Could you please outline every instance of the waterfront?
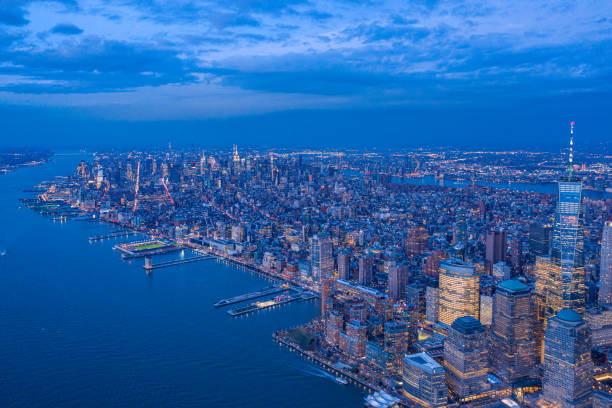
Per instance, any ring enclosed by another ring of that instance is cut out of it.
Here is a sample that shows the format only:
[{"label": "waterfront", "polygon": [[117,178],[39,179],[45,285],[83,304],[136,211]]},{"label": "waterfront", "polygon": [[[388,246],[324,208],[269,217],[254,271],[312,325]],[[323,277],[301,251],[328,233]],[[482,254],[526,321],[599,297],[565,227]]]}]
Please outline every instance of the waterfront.
[{"label": "waterfront", "polygon": [[[210,260],[158,270],[148,277],[142,269],[143,259],[123,260],[112,248],[115,243],[133,241],[139,237],[128,237],[89,243],[88,237],[109,233],[111,228],[97,223],[70,221],[63,223],[52,220],[20,206],[18,199],[24,195],[23,190],[55,176],[67,174],[75,168],[82,157],[57,155],[46,165],[23,168],[0,178],[3,189],[0,199],[0,249],[6,249],[7,254],[0,259],[0,407],[145,406],[180,406],[251,407],[286,406],[290,400],[293,407],[362,406],[363,393],[356,388],[340,385],[328,377],[314,374],[311,363],[275,343],[270,336],[275,331],[307,322],[319,312],[318,301],[297,302],[234,319],[212,305],[219,299],[261,289],[272,284],[257,275]],[[155,262],[172,259],[171,255],[155,258]]]}]

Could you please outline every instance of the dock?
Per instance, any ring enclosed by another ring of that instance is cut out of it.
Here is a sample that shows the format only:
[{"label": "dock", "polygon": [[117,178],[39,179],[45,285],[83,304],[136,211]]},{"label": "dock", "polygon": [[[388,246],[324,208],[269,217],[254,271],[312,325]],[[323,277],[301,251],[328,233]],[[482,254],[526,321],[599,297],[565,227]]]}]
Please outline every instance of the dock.
[{"label": "dock", "polygon": [[123,230],[125,231],[120,231],[114,232],[104,235],[93,236],[88,238],[90,242],[119,237],[129,236],[132,235],[139,234],[139,232],[128,230]]},{"label": "dock", "polygon": [[264,310],[278,306],[296,301],[303,300],[307,300],[314,299],[315,295],[311,293],[307,292],[300,292],[293,295],[288,296],[281,300],[268,301],[258,305],[257,302],[248,306],[245,306],[232,309],[226,312],[228,314],[233,317],[235,317],[249,313],[257,311]]},{"label": "dock", "polygon": [[213,259],[214,257],[207,255],[201,255],[203,256],[190,257],[190,258],[175,260],[154,264],[147,260],[147,258],[150,259],[150,257],[145,258],[145,265],[142,267],[149,272],[154,269],[158,269],[163,268],[189,263],[206,260],[209,259]]},{"label": "dock", "polygon": [[265,288],[260,291],[245,294],[237,296],[231,298],[223,299],[215,303],[213,307],[221,307],[254,299],[274,294],[288,290],[288,288],[282,288],[278,286],[270,286],[272,287]]}]

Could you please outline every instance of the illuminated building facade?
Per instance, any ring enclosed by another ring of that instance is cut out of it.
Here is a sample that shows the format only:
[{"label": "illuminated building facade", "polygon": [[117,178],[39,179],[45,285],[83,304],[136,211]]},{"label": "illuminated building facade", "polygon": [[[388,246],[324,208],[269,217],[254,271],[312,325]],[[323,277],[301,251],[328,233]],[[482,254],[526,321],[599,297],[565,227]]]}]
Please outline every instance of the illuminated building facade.
[{"label": "illuminated building facade", "polygon": [[[388,269],[388,286],[389,298],[395,300],[401,300],[406,298],[406,286],[408,281],[408,277],[409,271],[407,265],[401,263],[399,264],[392,262]],[[385,263],[385,267],[387,267],[387,263]]]},{"label": "illuminated building facade", "polygon": [[366,256],[359,257],[359,284],[367,286],[372,284],[372,263],[370,258]]},{"label": "illuminated building facade", "polygon": [[438,320],[443,323],[450,326],[457,318],[465,316],[471,316],[479,320],[480,314],[479,309],[480,305],[479,298],[479,276],[475,273],[474,266],[466,263],[457,259],[444,260],[440,264],[439,289],[439,308]]},{"label": "illuminated building facade", "polygon": [[350,254],[344,250],[340,250],[337,257],[338,269],[338,278],[346,281],[350,280]]},{"label": "illuminated building facade", "polygon": [[536,346],[534,332],[534,318],[532,306],[532,297],[529,288],[518,280],[507,280],[498,285],[494,296],[493,315],[491,330],[491,367],[493,371],[506,381],[510,383],[520,378],[533,376],[536,363]]},{"label": "illuminated building facade", "polygon": [[437,408],[447,406],[448,390],[445,379],[445,372],[444,368],[425,352],[404,356],[402,363],[402,369],[403,391],[405,396],[422,406],[430,408]]},{"label": "illuminated building facade", "polygon": [[583,316],[585,312],[585,297],[583,241],[582,197],[582,187],[581,182],[566,181],[568,182],[559,182],[559,194],[554,225],[551,256],[551,270],[550,282],[554,284],[549,287],[547,303],[547,313],[550,317],[563,308],[571,308]]},{"label": "illuminated building facade", "polygon": [[544,376],[542,382],[544,400],[557,407],[564,408],[583,408],[590,407],[592,398],[593,368],[591,357],[591,333],[587,323],[577,312],[566,308],[558,312],[555,317],[549,319],[545,335]]},{"label": "illuminated building facade", "polygon": [[390,359],[388,363],[388,367],[391,371],[398,372],[401,367],[401,361],[407,350],[408,345],[409,331],[410,328],[408,324],[404,322],[394,321],[384,323],[384,351],[388,353]]},{"label": "illuminated building facade", "polygon": [[320,236],[314,235],[311,241],[311,263],[312,275],[317,282],[321,282],[322,279],[326,278],[333,277],[334,273],[333,244],[327,236]]},{"label": "illuminated building facade", "polygon": [[449,392],[459,399],[465,398],[471,395],[478,395],[490,388],[487,380],[488,368],[487,336],[484,326],[477,320],[470,316],[464,316],[455,320],[449,329],[447,338],[444,343],[444,365]]},{"label": "illuminated building facade", "polygon": [[599,296],[599,304],[602,306],[612,307],[612,221],[608,221],[604,224],[601,243],[600,281]]}]

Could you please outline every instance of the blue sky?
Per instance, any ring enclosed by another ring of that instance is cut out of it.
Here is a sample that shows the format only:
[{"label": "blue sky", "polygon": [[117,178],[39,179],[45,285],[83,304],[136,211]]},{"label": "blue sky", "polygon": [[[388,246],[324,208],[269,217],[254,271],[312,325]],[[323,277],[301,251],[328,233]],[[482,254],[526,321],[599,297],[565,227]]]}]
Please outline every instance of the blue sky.
[{"label": "blue sky", "polygon": [[245,144],[411,145],[420,143],[477,144],[540,141],[550,143],[565,142],[569,120],[577,121],[577,134],[590,143],[609,140],[612,132],[612,1],[455,0],[437,1],[269,0],[195,1],[121,0],[0,0],[0,119],[6,124],[2,144],[71,143],[139,143],[149,140],[204,144],[236,141]]}]

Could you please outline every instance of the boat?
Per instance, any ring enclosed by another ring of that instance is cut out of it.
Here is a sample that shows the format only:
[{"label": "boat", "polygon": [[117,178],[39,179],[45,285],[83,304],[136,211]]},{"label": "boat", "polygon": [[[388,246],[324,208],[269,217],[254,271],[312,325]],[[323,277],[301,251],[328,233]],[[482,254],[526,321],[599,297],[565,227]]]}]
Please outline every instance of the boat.
[{"label": "boat", "polygon": [[346,379],[339,377],[335,377],[335,381],[339,383],[339,384],[346,385],[348,384],[348,381]]}]

